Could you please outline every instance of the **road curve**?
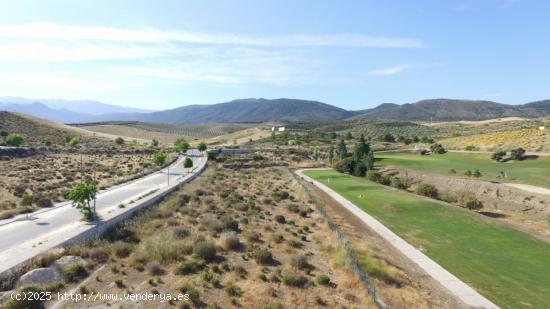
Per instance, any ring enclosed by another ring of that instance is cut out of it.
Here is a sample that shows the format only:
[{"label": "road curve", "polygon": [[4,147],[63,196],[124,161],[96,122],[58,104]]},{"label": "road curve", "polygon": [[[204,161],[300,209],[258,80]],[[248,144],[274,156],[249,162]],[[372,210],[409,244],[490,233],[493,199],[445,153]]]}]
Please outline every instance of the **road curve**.
[{"label": "road curve", "polygon": [[[31,220],[23,220],[4,222],[0,227],[0,274],[41,253],[58,246],[68,240],[95,227],[95,225],[81,220],[82,216],[78,210],[72,207],[66,202],[62,202],[49,211],[39,211],[31,214]],[[116,187],[98,194],[96,202],[97,211],[101,221],[106,222],[137,207],[143,202],[165,194],[181,183],[186,181],[202,171],[207,161],[206,157],[196,150],[191,150],[187,152],[193,161],[193,168],[184,168],[182,163],[184,158],[180,158],[169,167],[169,176],[166,169]],[[119,207],[120,203],[124,203],[124,208]]]},{"label": "road curve", "polygon": [[314,169],[302,169],[295,171],[299,176],[317,186],[359,219],[408,258],[420,267],[434,279],[467,305],[478,308],[498,309],[499,307],[484,297],[472,288],[439,265],[414,247],[398,236],[377,220],[346,199],[335,191],[323,184],[304,174],[304,170],[316,170]]}]

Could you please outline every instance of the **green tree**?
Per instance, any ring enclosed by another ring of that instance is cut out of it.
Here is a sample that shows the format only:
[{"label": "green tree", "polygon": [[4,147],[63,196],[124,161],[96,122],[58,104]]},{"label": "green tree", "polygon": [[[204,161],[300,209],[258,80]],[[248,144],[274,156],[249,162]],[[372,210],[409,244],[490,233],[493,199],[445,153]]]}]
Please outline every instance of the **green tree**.
[{"label": "green tree", "polygon": [[367,170],[372,170],[374,166],[374,155],[372,150],[369,150],[367,157],[367,159],[366,166]]},{"label": "green tree", "polygon": [[189,148],[190,147],[188,142],[184,139],[179,139],[175,142],[175,146],[178,151],[183,153],[187,152],[187,151]]},{"label": "green tree", "polygon": [[493,153],[491,159],[496,161],[498,162],[502,162],[504,157],[506,156],[506,152],[504,151],[497,151]]},{"label": "green tree", "polygon": [[154,164],[160,167],[161,167],[166,163],[167,157],[166,153],[163,151],[161,150],[154,155],[152,160]]},{"label": "green tree", "polygon": [[339,145],[338,143],[337,151],[338,157],[341,161],[342,160],[347,157],[347,149],[346,145],[343,138],[342,140],[341,138]]},{"label": "green tree", "polygon": [[23,136],[19,134],[9,134],[6,138],[6,144],[10,146],[17,147],[23,144],[24,140]]},{"label": "green tree", "polygon": [[73,147],[79,146],[80,142],[79,138],[75,137],[72,137],[69,141],[69,145]]},{"label": "green tree", "polygon": [[349,140],[353,139],[353,136],[351,132],[347,132],[346,135],[346,139]]},{"label": "green tree", "polygon": [[520,148],[513,149],[510,151],[510,155],[512,160],[522,160],[524,159],[525,149],[524,149],[520,147]]},{"label": "green tree", "polygon": [[393,143],[395,142],[395,138],[392,134],[388,133],[383,136],[382,135],[381,141],[386,142]]},{"label": "green tree", "polygon": [[366,163],[364,161],[360,161],[356,163],[354,167],[354,175],[358,177],[363,177],[366,175],[367,169]]},{"label": "green tree", "polygon": [[472,176],[472,172],[469,170],[467,170],[464,174],[465,176],[470,177]]},{"label": "green tree", "polygon": [[204,152],[207,148],[207,144],[204,142],[202,142],[198,144],[197,149],[202,152],[203,150]]},{"label": "green tree", "polygon": [[333,161],[334,157],[334,149],[333,145],[330,145],[328,152],[329,165],[332,166]]},{"label": "green tree", "polygon": [[440,144],[433,144],[430,146],[430,150],[433,152],[431,153],[442,154],[446,153],[446,151],[444,147]]},{"label": "green tree", "polygon": [[85,220],[90,221],[94,220],[97,216],[90,204],[91,200],[95,197],[96,191],[96,186],[94,182],[90,182],[86,183],[79,183],[68,193],[67,197],[71,202],[73,207],[77,208],[83,215]]},{"label": "green tree", "polygon": [[188,157],[186,157],[183,164],[184,168],[189,168],[193,167],[193,161]]},{"label": "green tree", "polygon": [[365,156],[369,153],[370,149],[370,145],[367,143],[363,134],[361,134],[359,141],[356,145],[354,151],[354,158],[356,162],[362,161]]},{"label": "green tree", "polygon": [[125,141],[124,140],[122,137],[118,137],[115,139],[115,143],[118,145],[120,145],[124,144]]},{"label": "green tree", "polygon": [[155,139],[152,140],[152,145],[153,147],[157,147],[159,145],[159,141]]}]

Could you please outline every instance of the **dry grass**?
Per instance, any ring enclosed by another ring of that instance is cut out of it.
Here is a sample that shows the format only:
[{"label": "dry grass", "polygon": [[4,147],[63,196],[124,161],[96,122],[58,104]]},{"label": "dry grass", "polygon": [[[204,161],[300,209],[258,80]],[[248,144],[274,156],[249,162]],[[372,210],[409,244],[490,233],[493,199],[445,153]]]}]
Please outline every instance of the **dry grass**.
[{"label": "dry grass", "polygon": [[[98,270],[91,275],[98,280],[89,280],[85,288],[94,292],[158,291],[164,293],[184,291],[192,296],[194,301],[172,304],[180,306],[217,306],[221,308],[270,308],[296,308],[319,307],[374,308],[366,290],[356,275],[344,265],[340,265],[332,252],[321,248],[326,244],[333,244],[338,251],[335,237],[310,203],[304,191],[286,169],[277,168],[242,170],[237,171],[216,167],[209,167],[205,174],[154,208],[127,223],[102,241],[67,250],[85,257]],[[90,252],[95,246],[109,253],[109,259],[102,264],[91,259]],[[126,308],[149,308],[151,303],[118,303]],[[275,190],[288,193],[266,204],[262,200],[272,197]],[[330,277],[330,285],[318,284],[318,276]],[[271,259],[255,258],[257,252],[269,252]],[[284,216],[285,223],[276,222],[275,216]],[[154,304],[154,306],[169,307],[171,304]],[[70,305],[80,307],[87,304],[79,303]],[[97,307],[107,303],[96,303]]]}]

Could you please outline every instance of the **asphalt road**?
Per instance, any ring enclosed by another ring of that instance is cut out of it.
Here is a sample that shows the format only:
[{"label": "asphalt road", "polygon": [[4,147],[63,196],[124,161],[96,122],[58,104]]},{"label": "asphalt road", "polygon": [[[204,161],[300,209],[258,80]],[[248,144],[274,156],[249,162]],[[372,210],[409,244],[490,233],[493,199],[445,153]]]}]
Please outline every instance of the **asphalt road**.
[{"label": "asphalt road", "polygon": [[[0,263],[0,273],[40,253],[57,246],[67,240],[95,226],[81,220],[82,216],[80,212],[65,202],[55,205],[54,209],[30,214],[31,220],[20,220],[9,223],[5,222],[0,227]],[[133,208],[137,203],[138,198],[156,189],[154,194],[147,195],[147,199],[160,194],[166,190],[190,178],[193,174],[198,172],[206,163],[206,157],[202,155],[196,149],[188,152],[193,162],[193,168],[183,168],[183,156],[170,166],[169,177],[165,169],[98,194],[96,202],[97,213],[102,220],[108,220]],[[119,203],[124,203],[126,207],[120,208]],[[168,186],[168,177],[171,181]]]}]

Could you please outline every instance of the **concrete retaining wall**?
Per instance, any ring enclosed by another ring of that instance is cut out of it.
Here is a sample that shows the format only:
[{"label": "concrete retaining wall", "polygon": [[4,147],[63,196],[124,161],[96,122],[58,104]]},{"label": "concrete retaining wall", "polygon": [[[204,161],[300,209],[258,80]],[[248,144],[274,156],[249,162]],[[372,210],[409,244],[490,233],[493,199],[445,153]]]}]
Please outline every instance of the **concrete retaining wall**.
[{"label": "concrete retaining wall", "polygon": [[[113,228],[114,228],[121,223],[131,218],[140,212],[156,204],[169,194],[180,188],[180,186],[191,181],[200,175],[207,166],[207,163],[206,163],[190,177],[171,187],[160,190],[155,193],[136,202],[137,204],[123,213],[106,221],[101,222],[95,226],[91,227],[85,231],[67,240],[53,248],[50,250],[60,249],[65,247],[82,243],[100,237]],[[38,258],[39,255],[32,258],[28,259],[5,271],[0,274],[0,280],[3,280],[17,274],[33,264]]]}]

